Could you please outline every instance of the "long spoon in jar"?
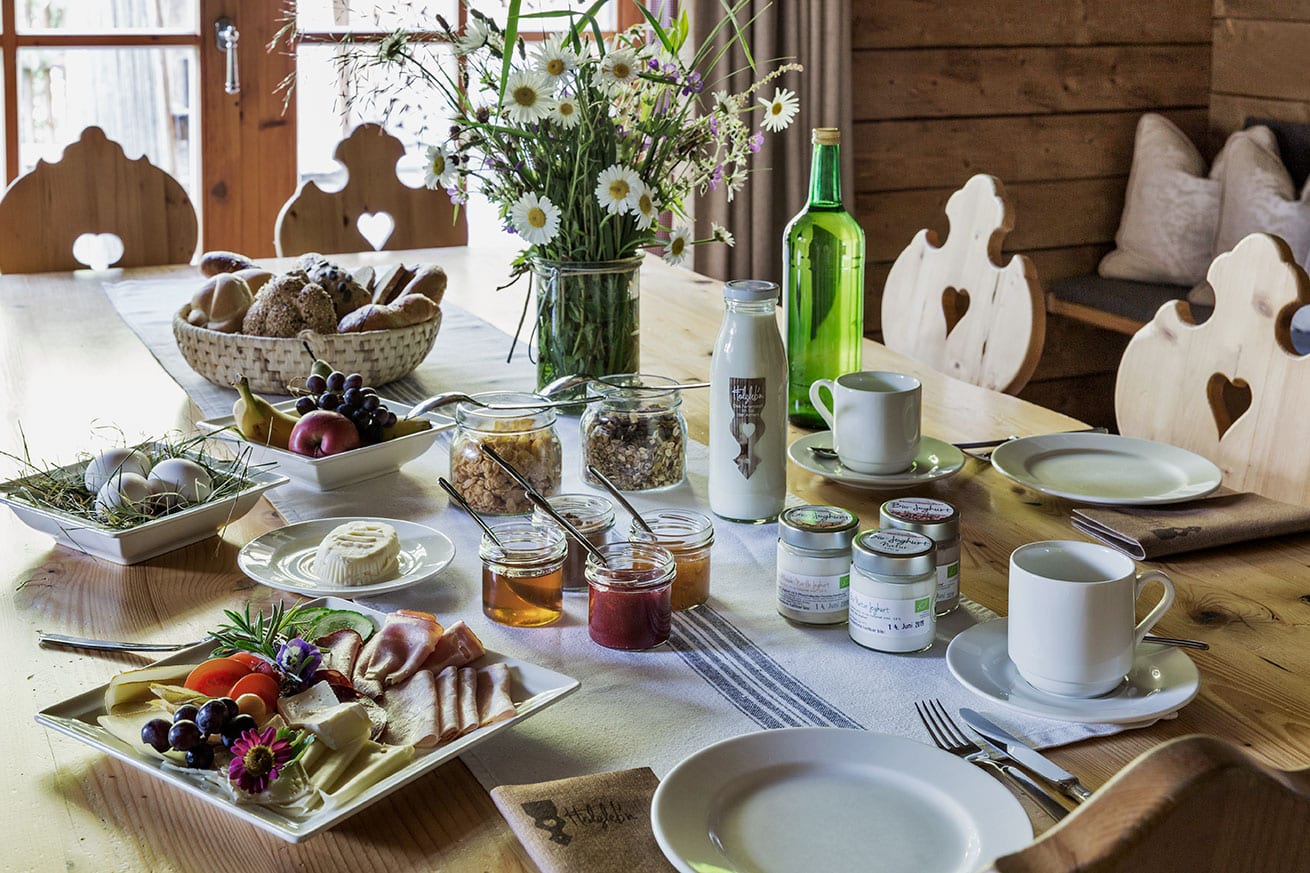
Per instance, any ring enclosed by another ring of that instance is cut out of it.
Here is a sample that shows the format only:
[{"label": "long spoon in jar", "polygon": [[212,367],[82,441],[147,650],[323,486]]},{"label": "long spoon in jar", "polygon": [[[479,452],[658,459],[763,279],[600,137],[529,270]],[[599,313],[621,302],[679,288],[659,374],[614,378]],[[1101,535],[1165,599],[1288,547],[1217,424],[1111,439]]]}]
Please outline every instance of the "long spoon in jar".
[{"label": "long spoon in jar", "polygon": [[455,502],[480,526],[483,531],[498,548],[504,550],[504,545],[486,522],[468,503],[465,499],[451,483],[443,477],[439,477],[438,482],[441,488],[446,491]]},{"label": "long spoon in jar", "polygon": [[604,487],[643,530],[653,537],[657,536],[653,530],[610,479],[594,465],[587,465],[586,469],[588,473],[601,483]]}]

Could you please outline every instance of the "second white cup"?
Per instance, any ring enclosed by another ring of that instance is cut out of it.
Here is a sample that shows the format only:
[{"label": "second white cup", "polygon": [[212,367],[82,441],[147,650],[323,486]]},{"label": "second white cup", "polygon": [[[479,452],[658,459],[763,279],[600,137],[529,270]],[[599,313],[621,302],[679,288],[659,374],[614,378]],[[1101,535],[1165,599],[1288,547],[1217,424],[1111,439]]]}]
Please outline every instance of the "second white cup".
[{"label": "second white cup", "polygon": [[[833,446],[842,465],[856,472],[876,475],[902,472],[910,468],[918,454],[921,437],[921,383],[915,377],[904,374],[880,371],[860,371],[842,375],[835,380],[818,379],[811,384],[809,394],[811,402],[831,429]],[[820,396],[825,389],[831,396],[831,405],[825,404]]]}]

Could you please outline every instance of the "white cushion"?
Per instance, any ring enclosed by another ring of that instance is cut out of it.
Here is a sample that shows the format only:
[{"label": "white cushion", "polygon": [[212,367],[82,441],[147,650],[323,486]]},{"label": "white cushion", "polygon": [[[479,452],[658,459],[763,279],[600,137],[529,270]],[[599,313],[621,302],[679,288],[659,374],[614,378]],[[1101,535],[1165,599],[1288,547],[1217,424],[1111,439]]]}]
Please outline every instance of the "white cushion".
[{"label": "white cushion", "polygon": [[[1233,143],[1227,150],[1221,172],[1222,196],[1215,250],[1216,255],[1232,250],[1247,235],[1258,232],[1279,236],[1288,244],[1298,262],[1304,265],[1310,255],[1310,183],[1305,187],[1298,200],[1291,177],[1281,159],[1274,136],[1270,131],[1267,137],[1247,137]],[[1251,130],[1268,132],[1268,128],[1258,127]]]}]

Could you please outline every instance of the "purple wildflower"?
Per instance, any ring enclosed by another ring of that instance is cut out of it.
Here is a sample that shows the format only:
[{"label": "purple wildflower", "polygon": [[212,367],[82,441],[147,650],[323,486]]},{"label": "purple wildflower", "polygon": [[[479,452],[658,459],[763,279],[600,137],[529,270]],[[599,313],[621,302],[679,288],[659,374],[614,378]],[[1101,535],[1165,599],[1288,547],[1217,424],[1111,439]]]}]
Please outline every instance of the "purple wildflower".
[{"label": "purple wildflower", "polygon": [[762,131],[757,131],[749,138],[749,146],[752,153],[758,153],[762,147],[764,139],[764,135]]},{"label": "purple wildflower", "polygon": [[293,677],[302,684],[315,673],[322,664],[321,651],[315,646],[298,637],[296,637],[283,644],[277,655],[277,664],[288,677]]},{"label": "purple wildflower", "polygon": [[229,765],[229,777],[240,789],[253,794],[263,793],[280,775],[282,769],[295,755],[289,743],[276,737],[276,730],[270,726],[261,733],[258,729],[246,730],[231,748],[233,757]]}]

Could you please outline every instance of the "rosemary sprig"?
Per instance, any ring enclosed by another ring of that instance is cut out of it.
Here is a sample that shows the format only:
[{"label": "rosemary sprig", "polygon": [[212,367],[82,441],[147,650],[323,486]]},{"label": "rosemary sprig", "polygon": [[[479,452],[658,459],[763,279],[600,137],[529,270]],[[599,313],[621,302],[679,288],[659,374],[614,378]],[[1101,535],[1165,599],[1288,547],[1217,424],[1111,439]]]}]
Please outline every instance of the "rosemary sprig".
[{"label": "rosemary sprig", "polygon": [[216,656],[224,656],[240,651],[251,652],[275,664],[281,644],[295,635],[297,625],[302,623],[303,606],[297,605],[287,609],[283,603],[275,604],[267,615],[261,611],[252,617],[249,601],[241,614],[231,610],[223,610],[228,621],[210,634],[219,644],[215,651]]}]

